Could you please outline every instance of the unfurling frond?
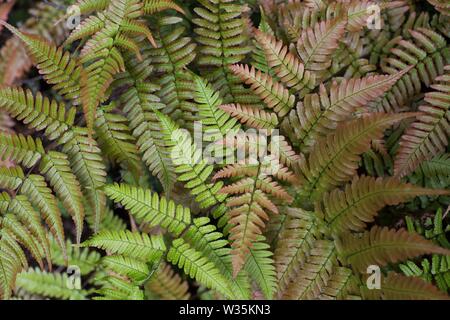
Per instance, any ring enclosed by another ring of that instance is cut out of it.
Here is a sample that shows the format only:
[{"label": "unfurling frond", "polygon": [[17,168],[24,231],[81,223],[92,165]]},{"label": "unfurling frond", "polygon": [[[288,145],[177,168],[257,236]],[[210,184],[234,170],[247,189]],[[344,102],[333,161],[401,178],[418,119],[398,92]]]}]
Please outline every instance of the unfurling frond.
[{"label": "unfurling frond", "polygon": [[432,253],[449,255],[450,251],[440,247],[419,235],[414,233],[410,233],[403,229],[395,230],[374,226],[371,230],[364,233],[361,237],[357,237],[351,234],[347,234],[340,239],[338,250],[343,260],[359,272],[365,272],[368,266],[373,264],[381,266],[422,255]]},{"label": "unfurling frond", "polygon": [[400,148],[395,160],[395,175],[402,177],[415,170],[420,163],[425,160],[429,160],[434,156],[444,152],[448,144],[450,133],[450,65],[445,67],[445,74],[436,78],[434,84],[430,86],[435,90],[426,94],[425,99],[427,105],[420,106],[419,111],[423,112],[418,116],[416,121],[405,132],[400,141]]},{"label": "unfurling frond", "polygon": [[355,177],[351,183],[346,185],[343,190],[337,189],[323,194],[323,201],[316,204],[316,211],[324,213],[325,219],[333,232],[342,233],[349,230],[354,231],[363,231],[368,223],[373,222],[379,210],[388,205],[396,205],[421,195],[445,195],[450,193],[444,190],[427,189],[401,182],[395,178],[376,178],[364,177]]}]

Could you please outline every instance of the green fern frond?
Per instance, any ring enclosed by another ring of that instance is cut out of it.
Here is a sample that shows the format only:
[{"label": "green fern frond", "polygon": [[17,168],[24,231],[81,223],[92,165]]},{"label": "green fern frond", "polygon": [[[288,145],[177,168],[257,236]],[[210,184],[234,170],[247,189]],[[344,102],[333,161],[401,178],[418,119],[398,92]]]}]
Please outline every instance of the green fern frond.
[{"label": "green fern frond", "polygon": [[200,252],[194,249],[182,239],[175,239],[172,243],[167,255],[167,260],[173,264],[184,270],[186,274],[208,287],[216,290],[227,297],[233,297],[233,294],[230,288],[229,282],[223,277],[219,269]]},{"label": "green fern frond", "polygon": [[198,64],[203,67],[209,72],[203,73],[206,79],[213,84],[214,90],[218,91],[223,98],[225,103],[247,103],[255,100],[248,93],[240,84],[238,78],[231,73],[229,66],[238,63],[244,59],[246,54],[252,50],[247,44],[248,40],[245,31],[245,26],[242,16],[243,6],[237,1],[221,0],[217,1],[211,0],[200,0],[201,7],[193,9],[197,15],[192,22],[198,26],[193,30],[197,33],[196,40],[199,44]]},{"label": "green fern frond", "polygon": [[162,236],[158,235],[154,235],[150,236],[144,233],[131,232],[127,230],[121,231],[113,231],[105,230],[98,233],[83,243],[83,246],[87,246],[99,248],[107,251],[112,254],[125,255],[133,258],[142,260],[147,262],[159,260],[166,249]]},{"label": "green fern frond", "polygon": [[250,295],[250,289],[248,285],[248,280],[246,274],[242,272],[238,274],[236,278],[233,275],[233,271],[231,261],[230,248],[227,248],[229,242],[223,238],[223,234],[215,230],[218,228],[211,224],[209,218],[204,217],[202,218],[193,219],[193,224],[189,227],[183,236],[183,239],[192,246],[192,248],[200,252],[210,260],[220,270],[222,275],[230,282],[230,288],[234,294],[234,296],[240,299],[249,299]]},{"label": "green fern frond", "polygon": [[74,105],[80,104],[80,83],[81,67],[76,59],[71,57],[69,52],[64,52],[63,48],[58,48],[47,41],[38,37],[25,34],[5,22],[0,21],[0,25],[4,25],[12,32],[23,41],[27,49],[39,71],[43,75],[46,82],[52,85],[54,90],[66,98],[71,100]]},{"label": "green fern frond", "polygon": [[244,268],[249,275],[255,282],[262,291],[262,292],[267,299],[272,299],[277,289],[277,274],[275,270],[274,261],[272,257],[273,253],[269,250],[270,246],[265,241],[265,237],[261,236],[256,239],[256,240],[249,252]]},{"label": "green fern frond", "polygon": [[165,141],[178,175],[178,181],[185,183],[185,187],[190,190],[191,194],[196,197],[196,201],[200,204],[201,208],[206,208],[223,202],[226,196],[218,193],[223,184],[222,182],[208,183],[209,177],[213,170],[213,166],[209,164],[207,160],[203,159],[202,150],[197,147],[190,135],[186,130],[179,129],[175,122],[168,117],[160,113],[156,113],[160,122],[163,135]]},{"label": "green fern frond", "polygon": [[158,31],[155,35],[155,40],[158,47],[148,49],[148,54],[158,78],[156,83],[160,86],[161,90],[157,93],[165,105],[163,112],[169,115],[181,125],[185,122],[194,120],[193,114],[196,113],[196,106],[192,101],[194,94],[192,83],[193,81],[191,73],[187,69],[188,65],[194,60],[196,55],[195,51],[196,45],[191,38],[186,36],[186,28],[181,25],[182,19],[177,17],[164,17],[158,20]]},{"label": "green fern frond", "polygon": [[18,88],[2,88],[0,91],[0,107],[7,112],[13,117],[21,121],[30,127],[39,131],[43,129],[45,134],[50,140],[54,140],[60,137],[73,126],[76,110],[74,107],[66,110],[65,105],[54,100],[50,100],[38,92],[34,97],[31,91]]},{"label": "green fern frond", "polygon": [[160,129],[158,119],[154,114],[154,111],[163,109],[164,105],[154,93],[161,88],[150,82],[149,78],[152,72],[152,68],[148,59],[140,63],[131,57],[127,56],[126,66],[127,72],[117,78],[114,87],[121,87],[126,86],[126,89],[120,97],[123,112],[126,116],[129,122],[129,126],[136,141],[142,159],[149,169],[152,174],[158,178],[164,188],[165,192],[169,194],[176,180],[175,170],[159,133]]},{"label": "green fern frond", "polygon": [[30,293],[50,298],[77,300],[85,300],[87,297],[87,292],[84,290],[73,288],[68,288],[71,281],[66,274],[56,273],[50,273],[36,269],[30,269],[27,271],[21,272],[17,277],[16,284],[19,289],[23,289]]},{"label": "green fern frond", "polygon": [[51,256],[53,264],[60,266],[77,266],[79,269],[82,276],[90,274],[93,271],[98,267],[101,257],[100,253],[86,248],[82,248],[80,249],[77,245],[73,244],[71,240],[67,239],[65,243],[65,250],[63,251],[53,237],[51,237],[50,242]]},{"label": "green fern frond", "polygon": [[106,197],[104,193],[101,189],[106,182],[106,169],[101,155],[101,151],[94,139],[90,138],[88,130],[84,128],[74,128],[72,138],[65,143],[62,152],[68,155],[68,159],[75,175],[83,188],[82,190],[88,201],[93,211],[95,217],[94,230],[97,231],[103,215],[106,202]]},{"label": "green fern frond", "polygon": [[[95,124],[95,129],[97,137],[99,141],[99,145],[103,152],[133,173],[136,178],[140,176],[141,170],[140,158],[138,152],[135,142],[135,138],[131,134],[127,119],[122,115],[108,111],[107,108],[99,108],[97,112],[97,116]],[[115,106],[111,105],[108,109]]]},{"label": "green fern frond", "polygon": [[191,219],[190,210],[174,203],[174,202],[163,197],[159,197],[159,195],[148,190],[131,186],[124,184],[116,184],[112,185],[106,185],[104,189],[106,194],[114,201],[121,204],[139,221],[153,226],[159,225],[178,236],[190,223]]},{"label": "green fern frond", "polygon": [[214,91],[210,84],[200,77],[194,77],[195,85],[195,93],[194,98],[199,110],[199,117],[202,122],[202,127],[205,134],[203,139],[206,141],[216,141],[224,137],[228,134],[231,134],[239,129],[236,119],[226,114],[223,110],[219,108],[222,104],[222,100],[218,92]]}]

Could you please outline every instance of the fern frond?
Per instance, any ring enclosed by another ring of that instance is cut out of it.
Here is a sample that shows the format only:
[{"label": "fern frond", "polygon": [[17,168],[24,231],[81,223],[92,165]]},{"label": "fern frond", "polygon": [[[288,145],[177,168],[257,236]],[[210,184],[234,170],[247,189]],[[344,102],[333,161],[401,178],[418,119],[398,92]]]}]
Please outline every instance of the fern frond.
[{"label": "fern frond", "polygon": [[312,213],[296,208],[288,208],[286,214],[286,218],[278,234],[274,254],[274,258],[279,284],[279,291],[284,292],[286,288],[296,275],[306,260],[315,240],[319,237],[319,229],[317,220]]},{"label": "fern frond", "polygon": [[27,168],[31,168],[42,158],[42,154],[45,153],[42,143],[41,139],[34,139],[29,136],[10,134],[2,134],[0,137],[0,161],[9,160],[22,165]]},{"label": "fern frond", "polygon": [[29,53],[33,58],[34,62],[40,73],[49,84],[53,85],[53,89],[76,105],[80,103],[80,79],[81,67],[76,59],[71,57],[69,52],[64,52],[63,48],[58,48],[52,44],[45,40],[35,36],[30,36],[21,32],[7,23],[0,21],[0,25],[4,25],[12,32],[23,41]]},{"label": "fern frond", "polygon": [[194,77],[195,85],[195,93],[194,98],[199,110],[199,117],[202,122],[202,126],[205,133],[204,139],[207,141],[215,141],[226,136],[227,134],[231,134],[239,129],[236,119],[228,115],[218,106],[222,105],[222,100],[218,92],[214,91],[210,84],[200,77]]},{"label": "fern frond", "polygon": [[250,85],[251,89],[266,103],[267,107],[274,110],[280,118],[284,116],[294,107],[295,100],[295,96],[289,93],[289,91],[282,84],[277,82],[271,77],[252,67],[250,69],[248,65],[233,65],[229,68],[247,84]]},{"label": "fern frond", "polygon": [[71,281],[66,274],[56,273],[50,273],[36,269],[30,269],[27,271],[21,272],[17,277],[16,284],[19,289],[23,289],[30,293],[46,297],[60,299],[81,300],[85,300],[87,296],[87,291],[68,287]]},{"label": "fern frond", "polygon": [[162,185],[166,193],[170,193],[172,187],[176,180],[175,170],[160,135],[160,128],[157,117],[154,115],[154,111],[165,108],[158,97],[154,95],[154,91],[160,90],[158,86],[152,84],[148,79],[152,71],[149,60],[140,63],[131,57],[127,57],[126,64],[127,72],[118,77],[116,86],[129,86],[120,97],[123,107],[123,112],[126,116],[129,122],[129,126],[135,139],[142,158],[152,174],[158,178]]},{"label": "fern frond", "polygon": [[111,255],[104,257],[101,261],[102,265],[109,270],[115,273],[125,276],[130,279],[133,284],[140,285],[149,277],[150,271],[148,264],[146,262],[132,258],[128,256],[116,255]]},{"label": "fern frond", "polygon": [[173,241],[171,246],[167,255],[167,260],[173,264],[184,270],[186,274],[195,279],[207,287],[216,290],[227,297],[232,297],[233,295],[230,289],[229,283],[222,275],[219,269],[200,252],[194,249],[182,239],[177,239]]},{"label": "fern frond", "polygon": [[81,14],[88,14],[93,12],[105,10],[108,6],[110,4],[111,0],[77,0],[76,4],[79,8]]},{"label": "fern frond", "polygon": [[123,205],[139,222],[143,222],[152,226],[160,225],[176,235],[178,235],[190,224],[191,220],[190,210],[174,203],[174,202],[163,197],[160,198],[157,194],[144,189],[131,186],[124,184],[115,184],[113,185],[106,185],[104,189],[106,194],[114,201]]},{"label": "fern frond", "polygon": [[66,154],[54,151],[49,151],[42,159],[39,166],[39,170],[46,179],[71,216],[75,223],[76,229],[76,235],[77,243],[80,242],[83,225],[83,220],[85,215],[85,211],[82,200],[83,197],[80,184],[71,169],[69,161]]},{"label": "fern frond", "polygon": [[339,41],[344,34],[347,22],[345,18],[338,19],[324,21],[315,24],[310,28],[303,30],[296,45],[297,51],[304,65],[305,69],[315,73],[317,78],[320,78],[322,72],[330,67],[332,55],[338,47]]},{"label": "fern frond", "polygon": [[276,114],[267,112],[257,107],[249,106],[242,106],[238,104],[231,104],[227,105],[221,105],[220,108],[230,115],[235,119],[238,119],[241,123],[253,128],[262,129],[274,129],[278,124],[278,118]]},{"label": "fern frond", "polygon": [[152,295],[157,295],[159,299],[168,300],[188,300],[190,296],[188,283],[179,276],[169,265],[165,264],[161,264],[158,271],[155,274],[145,285],[146,289],[150,291]]},{"label": "fern frond", "polygon": [[71,240],[67,239],[65,243],[65,250],[63,251],[52,236],[50,239],[51,252],[51,256],[53,264],[60,266],[75,266],[79,267],[80,272],[82,276],[90,274],[93,271],[98,267],[101,257],[99,252],[94,251],[87,248],[80,248],[73,244]]},{"label": "fern frond", "polygon": [[158,235],[154,235],[150,236],[144,233],[131,232],[127,230],[121,231],[113,231],[105,230],[98,233],[83,243],[83,246],[96,247],[107,251],[112,254],[125,255],[133,258],[142,260],[147,262],[151,262],[159,260],[166,249],[162,236]]},{"label": "fern frond", "polygon": [[140,159],[135,142],[135,138],[132,136],[129,128],[127,119],[123,116],[119,114],[110,112],[105,108],[100,108],[97,112],[97,118],[95,124],[95,128],[96,134],[99,140],[99,145],[103,152],[133,173],[138,178],[142,170],[141,169]]},{"label": "fern frond", "polygon": [[45,129],[44,133],[50,140],[54,140],[60,137],[70,129],[73,125],[76,112],[76,108],[71,108],[66,111],[65,105],[54,100],[50,100],[38,93],[34,96],[30,90],[26,90],[19,88],[2,88],[0,91],[0,107],[4,110],[8,112],[11,116],[24,123],[29,127],[39,131]]},{"label": "fern frond", "polygon": [[335,132],[320,140],[308,157],[308,164],[303,165],[302,169],[305,179],[303,190],[308,195],[313,198],[317,198],[324,192],[331,188],[349,180],[354,176],[359,165],[360,155],[365,152],[370,148],[370,142],[381,138],[385,129],[402,120],[417,115],[413,113],[395,114],[373,113],[348,122],[338,127]]},{"label": "fern frond", "polygon": [[144,0],[144,4],[143,9],[146,14],[151,14],[169,9],[173,9],[182,14],[184,14],[184,13],[183,9],[171,0]]},{"label": "fern frond", "polygon": [[363,177],[355,177],[351,183],[346,185],[343,190],[337,189],[323,194],[323,200],[316,203],[316,211],[324,214],[325,219],[333,232],[339,233],[343,233],[347,231],[363,231],[368,223],[373,222],[379,210],[388,205],[397,205],[418,196],[425,195],[444,195],[449,193],[444,190],[436,190],[423,188],[401,182],[395,178],[378,178],[361,176]]},{"label": "fern frond", "polygon": [[446,16],[450,16],[450,4],[447,2],[443,0],[426,0],[432,5],[433,5],[436,10],[440,12]]},{"label": "fern frond", "polygon": [[339,250],[343,260],[359,272],[365,272],[367,267],[372,264],[383,266],[389,263],[393,263],[415,257],[421,255],[434,253],[439,254],[449,255],[450,251],[436,245],[417,234],[409,233],[405,229],[394,230],[383,227],[373,226],[371,230],[366,232],[359,238],[351,234],[346,234],[340,239],[339,246]]},{"label": "fern frond", "polygon": [[284,46],[282,41],[277,41],[275,37],[258,31],[256,31],[255,37],[259,45],[263,48],[267,61],[268,67],[270,67],[279,79],[288,87],[299,92],[301,97],[313,89],[316,81],[314,74],[307,70],[305,70],[305,66],[294,54],[290,52],[287,46]]},{"label": "fern frond", "polygon": [[394,169],[396,175],[402,177],[415,170],[421,161],[429,160],[434,156],[444,152],[449,140],[450,132],[450,65],[446,66],[444,75],[440,76],[435,79],[435,84],[430,86],[436,91],[425,94],[425,101],[429,104],[418,107],[422,114],[418,116],[416,121],[406,130],[400,141],[400,148],[395,158]]},{"label": "fern frond", "polygon": [[[30,175],[24,180],[20,190],[22,194],[26,195],[30,202],[32,204],[40,210],[42,216],[54,237],[55,237],[58,244],[62,250],[64,256],[67,256],[65,245],[65,239],[61,212],[58,207],[57,201],[51,190],[48,187],[43,177],[39,175]],[[80,221],[75,221],[77,227]]]},{"label": "fern frond", "polygon": [[216,231],[216,227],[210,223],[210,219],[206,217],[193,219],[193,224],[189,227],[183,236],[183,239],[192,246],[192,248],[200,252],[210,260],[220,270],[222,275],[230,282],[230,288],[236,298],[243,299],[248,299],[250,296],[250,291],[248,285],[248,280],[246,274],[242,272],[238,273],[237,278],[233,277],[233,273],[231,261],[230,248],[227,249],[228,241],[224,239],[222,233]]},{"label": "fern frond", "polygon": [[353,275],[351,270],[343,267],[338,267],[332,271],[333,273],[328,281],[327,285],[323,288],[319,297],[317,298],[320,300],[341,300],[346,299],[350,290],[355,286],[353,282]]},{"label": "fern frond", "polygon": [[155,71],[159,75],[157,82],[161,89],[158,94],[162,101],[166,106],[163,110],[164,113],[170,115],[172,119],[176,120],[182,125],[184,121],[189,121],[194,119],[193,115],[196,111],[196,106],[192,101],[194,94],[192,83],[194,81],[191,73],[187,69],[188,65],[195,59],[196,55],[195,51],[196,45],[191,38],[186,36],[186,28],[181,25],[182,19],[177,17],[170,17],[170,19],[163,17],[158,20],[158,31],[155,35],[155,40],[158,46],[147,51]]},{"label": "fern frond", "polygon": [[344,79],[339,83],[334,80],[328,90],[323,84],[320,85],[318,94],[309,94],[304,97],[303,101],[298,102],[296,109],[292,110],[282,123],[282,128],[296,145],[297,143],[302,150],[309,150],[315,143],[318,137],[322,137],[335,130],[338,124],[352,116],[352,113],[366,107],[367,103],[374,100],[392,87],[403,73],[391,76],[383,75],[360,78]]},{"label": "fern frond", "polygon": [[[1,232],[0,247],[0,297],[5,300],[10,298],[11,294],[17,275],[23,268],[22,258],[21,256],[25,255],[20,247],[16,249],[11,246],[9,240],[13,240],[12,242],[15,247],[17,247],[16,241],[13,236],[8,233],[3,229]],[[5,238],[8,237],[9,239]]]},{"label": "fern frond", "polygon": [[406,263],[399,265],[400,270],[402,271],[404,275],[411,277],[419,277],[426,281],[430,283],[435,283],[438,288],[444,292],[448,292],[450,287],[450,283],[449,279],[450,273],[450,256],[445,256],[433,254],[431,259],[431,263],[429,259],[424,259],[420,262],[420,266],[412,261],[407,261]]},{"label": "fern frond", "polygon": [[194,8],[197,17],[192,20],[198,27],[193,30],[197,33],[196,40],[200,45],[199,47],[198,64],[204,67],[208,71],[205,75],[206,79],[213,84],[214,90],[217,90],[224,99],[224,103],[242,103],[249,102],[249,96],[246,97],[247,92],[239,83],[239,79],[232,74],[228,68],[233,64],[238,63],[244,59],[246,54],[250,52],[251,48],[247,44],[248,39],[245,32],[245,25],[242,18],[243,5],[237,1],[221,0],[217,1],[213,0],[200,0],[201,7]]},{"label": "fern frond", "polygon": [[306,261],[298,272],[297,276],[293,279],[282,296],[283,299],[301,300],[306,299],[311,300],[319,297],[322,291],[330,280],[336,260],[336,252],[333,242],[322,240],[317,240],[314,244]]},{"label": "fern frond", "polygon": [[116,275],[108,276],[103,281],[102,286],[99,290],[95,291],[101,295],[93,297],[94,300],[144,300],[144,294],[140,287],[133,283],[128,280]]},{"label": "fern frond", "polygon": [[272,299],[277,289],[277,274],[274,266],[273,253],[269,250],[270,246],[265,242],[265,238],[263,236],[259,236],[256,240],[249,252],[244,268],[262,291],[263,295],[268,299]]},{"label": "fern frond", "polygon": [[94,139],[90,138],[88,130],[84,128],[74,128],[72,138],[64,144],[62,151],[67,154],[73,172],[79,181],[83,191],[93,211],[95,218],[94,227],[94,231],[97,231],[104,212],[104,208],[106,204],[106,197],[104,193],[101,189],[104,185],[106,181],[106,169],[101,155],[101,151]]},{"label": "fern frond", "polygon": [[450,184],[450,154],[446,153],[435,157],[427,161],[423,162],[420,166],[416,171],[416,172],[420,170],[427,182],[433,187],[444,187]]},{"label": "fern frond", "polygon": [[[45,253],[42,247],[42,242],[37,239],[36,238],[27,227],[24,226],[14,214],[5,214],[2,220],[2,227],[9,231],[20,244],[28,250],[39,265],[40,269],[44,269],[43,260]],[[33,225],[35,230],[39,228],[37,227],[35,222]],[[32,217],[29,217],[28,220],[32,220]]]},{"label": "fern frond", "polygon": [[450,64],[450,50],[447,45],[445,38],[437,32],[424,28],[417,28],[419,29],[409,31],[412,37],[410,41],[402,39],[399,41],[397,46],[391,49],[391,54],[382,61],[382,70],[390,74],[395,74],[409,66],[412,67],[384,96],[372,104],[372,107],[379,111],[383,110],[387,112],[402,110],[408,105],[412,97],[416,96],[421,90],[423,84],[428,87],[436,77],[444,74],[444,66]]},{"label": "fern frond", "polygon": [[175,122],[165,115],[157,112],[157,116],[160,122],[163,135],[167,145],[168,150],[170,150],[171,157],[176,169],[178,175],[178,181],[185,183],[185,188],[190,189],[191,194],[196,196],[196,201],[200,204],[201,208],[206,208],[223,202],[226,196],[218,193],[223,184],[222,182],[208,183],[209,177],[213,170],[213,166],[208,164],[207,160],[203,159],[202,150],[198,148],[187,131],[179,129]]},{"label": "fern frond", "polygon": [[390,272],[387,277],[383,277],[380,290],[363,290],[363,297],[370,299],[401,300],[449,300],[448,296],[433,285],[419,278],[403,276],[394,272]]}]

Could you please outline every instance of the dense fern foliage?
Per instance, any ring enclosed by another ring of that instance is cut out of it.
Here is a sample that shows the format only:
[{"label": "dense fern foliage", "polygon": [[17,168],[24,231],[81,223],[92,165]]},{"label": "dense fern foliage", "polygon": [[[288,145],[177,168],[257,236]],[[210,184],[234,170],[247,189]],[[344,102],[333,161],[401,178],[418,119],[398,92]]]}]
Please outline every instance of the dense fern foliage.
[{"label": "dense fern foliage", "polygon": [[166,299],[449,299],[450,290],[450,10],[446,1],[322,0],[188,0],[58,0],[34,2],[27,21],[7,20],[15,1],[0,1],[0,299],[124,299],[141,300]]}]

